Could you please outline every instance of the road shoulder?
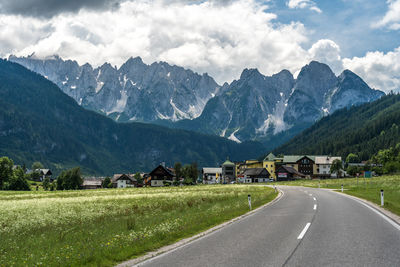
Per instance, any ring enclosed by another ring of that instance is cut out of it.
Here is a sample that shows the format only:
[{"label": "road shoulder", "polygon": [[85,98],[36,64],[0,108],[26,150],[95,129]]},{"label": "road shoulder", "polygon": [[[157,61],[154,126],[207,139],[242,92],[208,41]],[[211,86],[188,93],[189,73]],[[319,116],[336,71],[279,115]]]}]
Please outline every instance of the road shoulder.
[{"label": "road shoulder", "polygon": [[395,223],[400,226],[400,216],[397,215],[372,202],[365,199],[354,196],[346,193],[342,193],[336,190],[330,189],[324,189],[322,190],[327,190],[344,196],[352,199],[357,200],[363,203],[380,213],[387,217]]},{"label": "road shoulder", "polygon": [[278,189],[278,194],[276,198],[269,202],[257,208],[237,217],[232,219],[228,221],[213,227],[205,231],[190,237],[181,240],[177,242],[160,248],[154,251],[146,253],[145,255],[120,263],[115,267],[121,267],[132,266],[143,262],[151,259],[165,253],[178,249],[195,241],[205,237],[231,224],[239,221],[254,214],[264,208],[273,204],[277,202],[281,199],[284,194],[281,190]]}]

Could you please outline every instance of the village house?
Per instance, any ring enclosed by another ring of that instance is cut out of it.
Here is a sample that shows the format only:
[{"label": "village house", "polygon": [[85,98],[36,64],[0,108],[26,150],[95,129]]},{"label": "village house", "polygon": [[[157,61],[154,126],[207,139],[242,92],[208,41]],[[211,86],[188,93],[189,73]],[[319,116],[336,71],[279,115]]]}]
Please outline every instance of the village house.
[{"label": "village house", "polygon": [[38,172],[40,176],[40,181],[44,181],[46,177],[50,179],[50,181],[56,180],[52,178],[52,173],[50,169],[36,169],[35,172]]},{"label": "village house", "polygon": [[265,182],[269,182],[270,174],[267,169],[263,168],[250,168],[245,170],[243,170],[245,171],[241,174],[243,178],[245,183],[249,182],[248,181],[249,178],[251,182],[252,183],[258,183]]},{"label": "village house", "polygon": [[305,178],[306,176],[295,169],[295,168],[284,165],[283,165],[279,167],[276,172],[277,181],[285,181],[298,179]]},{"label": "village house", "polygon": [[316,177],[323,178],[336,177],[336,174],[331,174],[330,170],[333,162],[335,160],[342,160],[341,157],[320,156],[319,156],[316,156],[315,159],[316,171],[314,176]]},{"label": "village house", "polygon": [[276,176],[275,172],[277,168],[282,165],[283,158],[279,158],[277,157],[272,153],[270,153],[264,158],[262,166],[264,168],[268,171],[273,179],[276,180]]},{"label": "village house", "polygon": [[114,188],[122,188],[133,187],[137,187],[137,181],[132,174],[114,174],[113,178],[111,180],[112,183]]},{"label": "village house", "polygon": [[154,187],[158,187],[163,186],[167,183],[172,184],[175,178],[175,174],[173,169],[165,167],[162,165],[157,166],[152,172],[149,173],[149,177],[145,180],[145,184]]},{"label": "village house", "polygon": [[84,179],[82,185],[82,189],[101,189],[102,187],[102,183],[104,179],[92,179],[88,178],[90,179]]},{"label": "village house", "polygon": [[214,184],[219,183],[220,179],[222,176],[222,168],[203,168],[202,171],[203,184]]}]

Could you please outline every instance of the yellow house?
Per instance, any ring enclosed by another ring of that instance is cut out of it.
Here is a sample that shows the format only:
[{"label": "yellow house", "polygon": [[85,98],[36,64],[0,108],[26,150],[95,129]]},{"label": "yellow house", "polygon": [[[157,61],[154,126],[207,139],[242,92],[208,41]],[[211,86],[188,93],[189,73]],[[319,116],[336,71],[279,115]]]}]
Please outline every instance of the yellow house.
[{"label": "yellow house", "polygon": [[281,160],[281,159],[274,157],[276,156],[272,153],[269,153],[264,159],[262,163],[262,167],[268,170],[268,171],[273,179],[276,180],[276,176],[275,172],[276,168],[276,162],[280,162]]}]

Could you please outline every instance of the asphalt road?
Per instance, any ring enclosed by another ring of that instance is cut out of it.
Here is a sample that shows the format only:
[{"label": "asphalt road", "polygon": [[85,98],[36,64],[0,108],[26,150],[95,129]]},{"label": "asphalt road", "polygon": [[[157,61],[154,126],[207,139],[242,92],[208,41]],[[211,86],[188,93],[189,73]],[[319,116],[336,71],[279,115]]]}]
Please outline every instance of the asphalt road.
[{"label": "asphalt road", "polygon": [[285,193],[280,200],[241,220],[233,223],[204,237],[171,251],[141,263],[139,266],[263,266],[400,266],[400,227],[391,224],[381,216],[369,208],[359,202],[336,193],[320,189],[307,189],[295,187],[279,187]]}]

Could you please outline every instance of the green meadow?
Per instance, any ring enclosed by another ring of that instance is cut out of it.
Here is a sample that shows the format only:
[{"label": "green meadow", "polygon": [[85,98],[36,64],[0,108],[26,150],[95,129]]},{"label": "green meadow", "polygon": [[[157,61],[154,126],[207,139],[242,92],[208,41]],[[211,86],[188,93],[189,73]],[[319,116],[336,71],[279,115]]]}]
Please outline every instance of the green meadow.
[{"label": "green meadow", "polygon": [[259,186],[217,185],[203,186],[150,188],[111,189],[76,191],[62,191],[0,192],[0,266],[110,266],[122,261],[133,258],[202,231],[245,213],[249,210],[247,196],[251,193],[253,209],[274,199],[277,195],[271,188]]},{"label": "green meadow", "polygon": [[341,190],[342,183],[344,188],[344,193],[365,199],[379,205],[381,204],[380,195],[380,190],[384,189],[384,208],[400,216],[400,175],[393,175],[391,176],[384,176],[369,178],[350,178],[334,179],[312,180],[299,180],[287,182],[279,182],[278,185],[291,185],[313,187],[317,187]]}]

